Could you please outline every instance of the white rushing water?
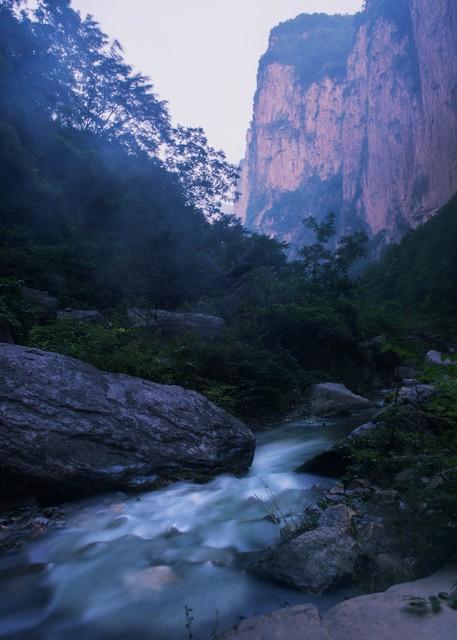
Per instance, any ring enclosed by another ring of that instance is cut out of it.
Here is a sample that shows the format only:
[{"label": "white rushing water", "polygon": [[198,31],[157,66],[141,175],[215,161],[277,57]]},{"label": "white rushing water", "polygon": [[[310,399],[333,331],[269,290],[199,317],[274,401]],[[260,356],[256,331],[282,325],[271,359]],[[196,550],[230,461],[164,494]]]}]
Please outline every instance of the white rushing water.
[{"label": "white rushing water", "polygon": [[0,558],[0,637],[17,640],[187,640],[186,607],[192,610],[191,630],[194,640],[207,640],[244,617],[307,601],[326,609],[342,599],[342,593],[325,596],[310,596],[252,577],[244,569],[251,555],[279,540],[279,528],[268,515],[298,517],[306,504],[314,501],[320,494],[314,485],[328,486],[332,482],[315,476],[294,473],[294,469],[366,419],[360,417],[329,421],[300,421],[286,424],[257,435],[257,451],[252,469],[246,477],[220,476],[208,484],[176,483],[162,490],[137,496],[109,495],[85,501],[72,508],[65,528],[50,533],[26,545],[21,551]]}]

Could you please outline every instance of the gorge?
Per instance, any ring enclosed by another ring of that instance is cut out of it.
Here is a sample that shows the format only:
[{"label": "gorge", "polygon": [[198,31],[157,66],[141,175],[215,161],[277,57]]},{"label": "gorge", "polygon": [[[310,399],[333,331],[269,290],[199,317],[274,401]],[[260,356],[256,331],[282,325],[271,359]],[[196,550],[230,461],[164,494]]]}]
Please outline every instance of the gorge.
[{"label": "gorge", "polygon": [[[221,206],[236,200],[238,172],[221,150],[211,148],[203,128],[177,125],[147,76],[140,75],[92,16],[79,13],[80,0],[0,0],[0,591],[0,637],[4,640],[305,640],[454,640],[457,614],[457,332],[456,57],[456,6],[448,0],[369,0],[360,15],[303,15],[275,27],[262,62],[238,210],[244,225]],[[159,23],[166,3],[137,0],[138,13],[120,1],[124,21],[152,13]],[[285,0],[239,0],[240,5],[264,12],[272,4],[289,16]],[[204,10],[191,22],[180,13],[172,18],[196,40],[196,26],[208,17]],[[210,48],[222,80],[223,43]],[[190,59],[190,49],[176,36],[175,49]],[[238,23],[237,2],[225,6]],[[218,93],[208,75],[208,92]],[[157,56],[167,74],[166,56]],[[200,4],[177,0],[183,8]]]},{"label": "gorge", "polygon": [[429,219],[457,191],[457,5],[451,0],[437,0],[432,3],[421,0],[368,0],[364,11],[356,16],[301,15],[274,28],[271,33],[268,50],[260,61],[252,124],[247,137],[247,147],[239,189],[242,195],[237,205],[236,213],[249,228],[298,246],[308,238],[301,221],[311,215],[321,221],[330,210],[336,213],[339,237],[360,229],[366,231],[376,247],[400,239],[406,231]]}]

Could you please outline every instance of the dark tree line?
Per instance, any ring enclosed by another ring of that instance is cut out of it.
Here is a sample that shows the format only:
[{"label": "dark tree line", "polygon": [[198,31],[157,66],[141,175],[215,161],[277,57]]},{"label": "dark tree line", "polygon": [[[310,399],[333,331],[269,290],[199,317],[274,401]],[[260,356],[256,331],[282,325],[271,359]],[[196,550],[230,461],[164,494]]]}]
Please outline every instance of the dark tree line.
[{"label": "dark tree line", "polygon": [[221,205],[234,199],[236,193],[237,169],[228,163],[224,153],[211,148],[202,130],[171,125],[166,103],[155,95],[151,82],[126,64],[120,43],[109,39],[90,15],[84,19],[72,9],[69,0],[40,0],[32,13],[20,0],[0,0],[0,173],[1,275],[21,278],[29,284],[47,288],[71,302],[112,306],[124,298],[141,299],[148,303],[172,307],[192,301],[224,285],[224,275],[257,239],[221,213]]},{"label": "dark tree line", "polygon": [[5,63],[14,74],[16,80],[22,80],[29,85],[27,89],[32,103],[61,127],[94,134],[104,141],[118,143],[130,154],[146,153],[153,157],[162,159],[167,169],[177,174],[191,205],[211,216],[219,214],[223,202],[232,202],[236,195],[237,169],[227,161],[224,153],[209,146],[203,131],[197,128],[172,127],[166,103],[156,96],[149,78],[134,71],[124,58],[122,48],[118,40],[111,41],[90,14],[84,19],[71,8],[70,0],[40,0],[33,12],[24,10],[22,0],[0,0],[2,52]]},{"label": "dark tree line", "polygon": [[[202,128],[172,127],[166,104],[155,95],[149,79],[134,72],[124,59],[120,43],[110,41],[91,17],[82,20],[67,0],[40,0],[34,13],[26,12],[21,0],[0,0],[0,326],[7,324],[18,341],[89,360],[100,367],[196,388],[243,416],[288,410],[312,381],[330,378],[355,383],[366,366],[362,343],[366,336],[385,333],[385,318],[367,314],[362,289],[352,275],[353,264],[363,255],[365,238],[360,234],[341,239],[333,251],[334,217],[320,224],[309,218],[305,225],[314,232],[315,241],[301,250],[294,261],[287,260],[286,247],[272,239],[248,232],[232,217],[221,213],[222,205],[235,197],[237,172],[220,152],[210,147]],[[209,312],[224,316],[229,329],[219,341],[209,344],[190,344],[186,337],[175,342],[125,328],[120,319],[131,305]],[[100,309],[109,321],[102,327],[54,324],[42,326],[24,308],[20,293],[24,285],[50,291],[63,307]],[[371,275],[372,291],[384,292],[382,269]],[[386,264],[394,275],[399,258],[395,252]]]}]

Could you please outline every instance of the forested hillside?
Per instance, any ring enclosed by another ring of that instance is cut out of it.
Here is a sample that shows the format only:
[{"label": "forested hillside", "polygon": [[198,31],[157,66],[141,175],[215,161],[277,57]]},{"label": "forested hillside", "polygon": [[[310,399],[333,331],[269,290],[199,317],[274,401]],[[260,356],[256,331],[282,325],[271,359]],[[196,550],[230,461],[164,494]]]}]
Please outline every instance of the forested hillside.
[{"label": "forested hillside", "polygon": [[236,170],[227,163],[223,154],[210,149],[201,130],[172,129],[165,104],[154,95],[148,79],[134,73],[123,59],[119,43],[111,43],[90,17],[83,21],[65,2],[42,2],[33,17],[15,16],[10,3],[1,3],[0,63],[1,181],[0,219],[5,250],[1,253],[4,274],[26,279],[28,284],[50,290],[68,304],[95,304],[102,307],[111,306],[121,297],[146,299],[151,304],[171,306],[194,300],[213,287],[219,272],[231,265],[230,244],[245,248],[242,230],[229,231],[230,223],[221,219],[217,225],[210,225],[207,218],[218,213],[221,200],[231,200]]},{"label": "forested hillside", "polygon": [[[321,225],[309,219],[306,229],[314,234],[315,242],[298,253],[297,261],[287,262],[284,244],[246,231],[234,218],[221,214],[221,206],[235,197],[236,171],[221,153],[208,146],[203,130],[171,126],[166,104],[154,95],[150,80],[134,72],[124,59],[120,44],[109,40],[90,16],[83,21],[66,1],[41,0],[34,14],[20,12],[21,3],[2,0],[0,7],[0,271],[1,275],[0,326],[14,341],[78,357],[107,370],[127,373],[164,383],[175,383],[198,390],[236,414],[256,420],[289,413],[300,407],[306,387],[314,381],[333,379],[350,383],[353,388],[364,389],[381,376],[391,376],[400,361],[402,335],[410,329],[401,309],[406,302],[411,318],[432,307],[439,316],[440,299],[451,305],[453,264],[453,205],[389,253],[385,261],[370,272],[364,286],[349,276],[353,263],[363,255],[365,238],[362,233],[342,240],[336,254],[327,249],[336,229],[332,215]],[[225,329],[212,338],[183,332],[170,336],[152,326],[134,327],[127,316],[130,308],[190,311],[216,315],[225,322]],[[46,318],[24,292],[26,287],[48,292],[61,309],[98,310],[103,320],[95,324],[76,319]],[[392,334],[392,341],[381,347],[366,346],[378,334]]]},{"label": "forested hillside", "polygon": [[429,318],[431,322],[449,321],[454,323],[457,310],[457,293],[455,285],[457,278],[457,197],[454,197],[440,212],[436,217],[412,232],[398,245],[390,247],[382,261],[370,268],[366,274],[366,290],[369,300],[375,304],[394,303],[402,308],[403,313],[421,313]]},{"label": "forested hillside", "polygon": [[[148,79],[135,73],[124,60],[120,44],[109,40],[90,16],[83,21],[67,2],[41,1],[33,14],[19,13],[18,3],[2,1],[1,6],[0,199],[2,299],[1,320],[12,333],[15,340],[74,355],[108,369],[127,372],[163,382],[176,382],[201,390],[238,413],[246,415],[287,409],[299,396],[316,369],[340,369],[338,352],[348,350],[356,360],[361,356],[353,335],[353,313],[335,299],[317,307],[300,266],[287,264],[282,244],[245,231],[235,220],[220,213],[220,205],[233,199],[236,173],[223,154],[209,147],[202,129],[172,128],[165,103],[155,96]],[[230,325],[218,344],[183,336],[167,341],[153,331],[131,329],[124,320],[126,310],[130,307],[205,310],[222,316]],[[108,322],[98,327],[71,321],[42,325],[35,308],[20,295],[24,286],[46,291],[58,299],[60,308],[98,309]],[[297,344],[293,336],[307,336]]]}]

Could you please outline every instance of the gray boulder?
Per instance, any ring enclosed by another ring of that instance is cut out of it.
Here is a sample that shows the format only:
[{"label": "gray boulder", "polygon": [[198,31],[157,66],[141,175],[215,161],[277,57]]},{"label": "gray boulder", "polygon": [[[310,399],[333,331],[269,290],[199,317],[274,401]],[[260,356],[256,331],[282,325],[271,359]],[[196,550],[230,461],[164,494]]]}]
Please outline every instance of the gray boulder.
[{"label": "gray boulder", "polygon": [[454,364],[451,359],[443,357],[442,353],[434,350],[430,350],[425,357],[426,362],[428,363],[447,366]]},{"label": "gray boulder", "polygon": [[318,608],[311,604],[304,604],[285,608],[268,615],[257,616],[244,620],[236,627],[221,636],[219,640],[332,640],[324,626]]},{"label": "gray boulder", "polygon": [[358,546],[355,540],[345,532],[338,517],[339,514],[327,514],[328,525],[304,533],[286,543],[273,548],[264,553],[251,568],[252,572],[260,576],[284,583],[306,592],[321,593],[331,590],[343,581],[352,576],[359,556]]},{"label": "gray boulder", "polygon": [[66,310],[57,312],[57,320],[62,321],[75,321],[86,322],[92,324],[98,324],[103,323],[104,319],[102,315],[99,311],[95,310],[85,310],[70,309]]},{"label": "gray boulder", "polygon": [[384,426],[382,422],[376,422],[373,420],[368,422],[353,430],[347,437],[347,441],[356,440],[360,438],[364,438],[372,435],[377,431],[383,430]]},{"label": "gray boulder", "polygon": [[222,318],[215,316],[197,313],[184,313],[172,312],[161,310],[134,308],[127,310],[127,317],[130,325],[134,327],[151,327],[159,329],[165,333],[172,336],[178,336],[184,333],[193,333],[198,335],[203,338],[214,338],[219,336],[223,331],[225,327],[225,322]]},{"label": "gray boulder", "polygon": [[53,320],[57,317],[58,304],[58,300],[50,295],[48,292],[26,287],[23,287],[21,291],[23,299],[33,307],[35,311],[38,320],[42,322],[48,322]]},{"label": "gray boulder", "polygon": [[408,603],[407,598],[416,597],[428,600],[429,596],[443,592],[449,592],[457,579],[457,567],[451,566],[428,578],[395,586],[382,593],[377,593],[350,599],[337,605],[321,616],[315,605],[307,604],[283,609],[271,614],[246,619],[235,628],[222,635],[221,640],[408,640],[456,640],[456,612],[444,603],[440,613],[433,615],[429,606],[423,615],[418,615]]},{"label": "gray boulder", "polygon": [[419,383],[414,380],[405,381],[404,387],[403,385],[398,392],[397,401],[403,404],[415,404],[413,405],[423,404],[431,400],[437,395],[437,391],[435,387],[431,385],[423,384]]},{"label": "gray boulder", "polygon": [[247,427],[197,393],[174,386],[164,386],[125,375],[106,373],[75,359],[44,351],[0,343],[0,495],[31,495],[48,500],[63,499],[112,490],[146,490],[177,479],[203,481],[225,472],[241,474],[247,471],[252,461],[255,445],[253,434]]},{"label": "gray boulder", "polygon": [[308,389],[305,400],[308,412],[313,415],[321,417],[328,417],[349,414],[355,411],[366,410],[373,407],[373,403],[367,399],[352,392],[343,384],[331,383],[314,384]]},{"label": "gray boulder", "polygon": [[326,527],[334,529],[344,534],[350,534],[353,529],[353,521],[356,515],[355,511],[354,511],[345,504],[338,504],[324,509],[319,519],[319,527]]},{"label": "gray boulder", "polygon": [[451,591],[457,577],[456,567],[451,567],[422,580],[400,584],[390,588],[386,592],[357,597],[341,603],[325,614],[323,622],[331,640],[451,640],[455,640],[457,626],[456,611],[444,604],[440,613],[434,615],[429,606],[424,615],[418,615],[408,603],[409,597],[420,597],[427,601],[429,596]]}]

